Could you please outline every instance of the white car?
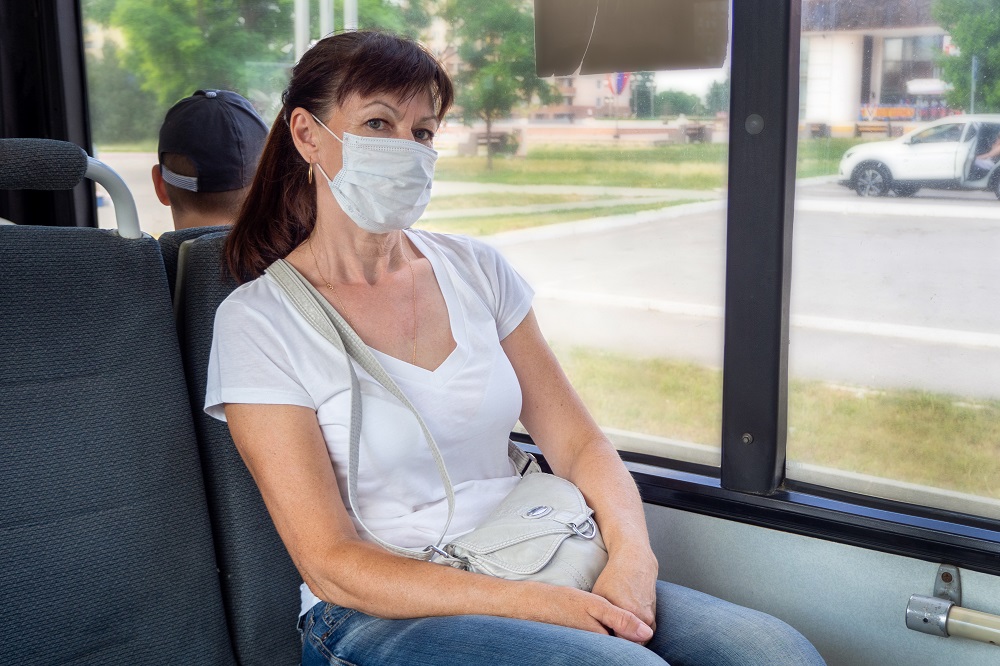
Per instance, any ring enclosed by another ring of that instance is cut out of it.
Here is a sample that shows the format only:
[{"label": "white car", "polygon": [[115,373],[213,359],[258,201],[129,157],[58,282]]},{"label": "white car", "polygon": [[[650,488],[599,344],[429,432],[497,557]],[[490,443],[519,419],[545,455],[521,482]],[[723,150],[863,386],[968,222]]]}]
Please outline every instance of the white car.
[{"label": "white car", "polygon": [[1000,198],[1000,165],[994,163],[989,170],[975,164],[975,155],[987,153],[1000,134],[1000,114],[985,114],[952,116],[942,118],[893,140],[866,143],[852,147],[844,154],[839,167],[839,183],[855,190],[859,196],[884,196],[892,192],[899,196],[912,196],[922,187],[939,189],[990,190]]}]

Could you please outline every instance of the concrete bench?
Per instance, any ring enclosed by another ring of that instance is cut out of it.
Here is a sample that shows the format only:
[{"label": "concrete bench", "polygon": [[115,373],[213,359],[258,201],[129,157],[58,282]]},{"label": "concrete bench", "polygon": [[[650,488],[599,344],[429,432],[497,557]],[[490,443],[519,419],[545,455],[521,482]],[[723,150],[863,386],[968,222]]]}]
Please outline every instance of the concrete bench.
[{"label": "concrete bench", "polygon": [[519,147],[523,142],[520,138],[520,132],[506,131],[492,131],[488,137],[486,131],[470,131],[467,140],[458,145],[458,156],[474,156],[478,155],[480,146],[486,146],[488,150],[495,154],[512,143],[516,141]]}]

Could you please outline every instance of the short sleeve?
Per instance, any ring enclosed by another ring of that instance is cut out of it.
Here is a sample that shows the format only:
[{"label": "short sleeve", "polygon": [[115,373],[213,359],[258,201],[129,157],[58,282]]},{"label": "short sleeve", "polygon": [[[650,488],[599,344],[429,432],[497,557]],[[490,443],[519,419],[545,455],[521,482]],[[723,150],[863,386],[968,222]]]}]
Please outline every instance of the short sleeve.
[{"label": "short sleeve", "polygon": [[314,401],[297,377],[285,341],[265,314],[234,298],[235,292],[217,310],[209,362],[205,403],[204,409],[210,416],[225,421],[224,404],[229,403],[272,404],[296,405],[316,409]]},{"label": "short sleeve", "polygon": [[484,243],[474,241],[474,248],[478,263],[490,286],[492,294],[491,306],[497,326],[498,338],[503,340],[521,323],[531,308],[534,291],[526,281],[500,253],[497,249]]}]

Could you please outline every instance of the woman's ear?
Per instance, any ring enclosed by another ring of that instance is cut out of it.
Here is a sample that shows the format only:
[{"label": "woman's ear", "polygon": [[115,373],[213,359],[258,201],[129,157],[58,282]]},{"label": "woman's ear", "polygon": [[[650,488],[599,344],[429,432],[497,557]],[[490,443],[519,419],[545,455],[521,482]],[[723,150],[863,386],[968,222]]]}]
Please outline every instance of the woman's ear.
[{"label": "woman's ear", "polygon": [[313,163],[317,161],[317,154],[319,150],[319,145],[316,134],[316,124],[311,113],[300,107],[296,107],[292,112],[289,119],[289,128],[295,146],[299,153],[306,162]]}]

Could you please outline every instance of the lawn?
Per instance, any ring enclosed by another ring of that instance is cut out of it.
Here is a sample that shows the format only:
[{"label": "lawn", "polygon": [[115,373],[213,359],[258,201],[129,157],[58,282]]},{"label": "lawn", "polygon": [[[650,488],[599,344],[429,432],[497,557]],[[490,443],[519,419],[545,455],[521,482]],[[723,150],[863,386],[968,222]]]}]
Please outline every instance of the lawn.
[{"label": "lawn", "polygon": [[621,151],[604,148],[582,148],[552,151],[542,150],[530,151],[526,158],[495,158],[492,171],[486,170],[486,157],[440,157],[437,163],[436,178],[440,180],[483,182],[522,185],[548,184],[561,185],[607,186],[709,190],[720,187],[725,177],[726,164],[722,159],[711,160],[704,151],[694,151],[684,154],[677,151],[667,151],[666,147]]},{"label": "lawn", "polygon": [[[440,157],[437,164],[436,177],[440,180],[487,182],[510,184],[543,184],[712,190],[724,187],[727,175],[728,144],[707,143],[621,149],[601,146],[581,146],[577,147],[543,146],[529,150],[527,157],[521,158],[499,156],[494,159],[492,172],[486,169],[486,157]],[[840,158],[849,147],[861,143],[861,139],[831,138],[801,140],[798,145],[797,174],[799,178],[836,174]]]},{"label": "lawn", "polygon": [[473,194],[460,195],[434,196],[427,209],[428,212],[437,211],[481,208],[504,207],[513,205],[522,206],[541,204],[570,203],[608,199],[612,197],[600,195],[519,193],[513,195],[509,192],[481,192]]},{"label": "lawn", "polygon": [[[832,385],[816,381],[791,381],[789,389],[789,433],[787,449],[789,459],[847,471],[1000,499],[1000,478],[996,473],[1000,452],[1000,401],[974,401],[947,395],[915,391],[876,391]],[[602,426],[716,446],[720,442],[721,376],[720,370],[667,359],[631,357],[625,354],[556,346],[556,353],[578,391]]]}]

